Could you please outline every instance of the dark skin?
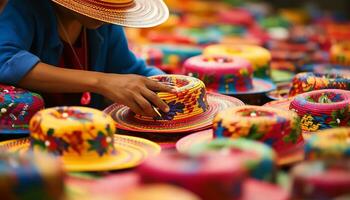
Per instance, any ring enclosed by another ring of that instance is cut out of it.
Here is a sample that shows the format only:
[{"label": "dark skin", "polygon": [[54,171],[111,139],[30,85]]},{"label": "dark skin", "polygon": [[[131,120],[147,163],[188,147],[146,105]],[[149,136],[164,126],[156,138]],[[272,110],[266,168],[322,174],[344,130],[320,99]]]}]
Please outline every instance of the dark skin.
[{"label": "dark skin", "polygon": [[0,0],[0,13],[2,11],[5,6],[7,2],[7,0]]},{"label": "dark skin", "polygon": [[[158,97],[155,92],[176,92],[173,88],[159,83],[142,76],[130,74],[125,75],[119,74],[113,74],[60,68],[43,63],[39,63],[20,81],[19,86],[37,91],[50,93],[51,92],[68,93],[91,92],[101,94],[114,102],[126,105],[134,112],[146,116],[157,116],[157,113],[153,110],[152,104],[164,112],[168,112],[170,107]],[[67,42],[75,43],[84,27],[91,29],[97,29],[105,23],[79,14],[57,5],[55,8],[57,17],[61,22],[67,33],[69,38],[66,37],[62,28],[58,25],[58,31],[61,39]]]}]

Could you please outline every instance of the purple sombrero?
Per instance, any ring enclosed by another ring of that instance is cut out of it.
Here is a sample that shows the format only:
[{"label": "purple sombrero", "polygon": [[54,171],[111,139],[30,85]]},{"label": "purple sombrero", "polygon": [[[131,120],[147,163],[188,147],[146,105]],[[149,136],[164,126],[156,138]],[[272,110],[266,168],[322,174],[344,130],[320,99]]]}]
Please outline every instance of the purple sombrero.
[{"label": "purple sombrero", "polygon": [[35,113],[40,110],[44,108],[44,102],[41,96],[35,93],[30,92],[22,89],[11,86],[3,85],[0,84],[0,134],[29,134],[28,125],[30,120]]},{"label": "purple sombrero", "polygon": [[213,93],[207,93],[203,82],[198,79],[191,77],[179,75],[162,75],[151,77],[151,79],[167,84],[172,85],[177,89],[177,93],[173,94],[169,93],[158,93],[159,97],[168,104],[170,111],[167,113],[161,113],[162,116],[154,118],[137,115],[131,111],[128,107],[116,104],[109,106],[104,112],[112,116],[116,123],[117,128],[123,130],[137,132],[170,133],[178,133],[202,130],[211,127],[213,119],[217,112],[231,107],[242,106],[244,103],[235,98]]}]

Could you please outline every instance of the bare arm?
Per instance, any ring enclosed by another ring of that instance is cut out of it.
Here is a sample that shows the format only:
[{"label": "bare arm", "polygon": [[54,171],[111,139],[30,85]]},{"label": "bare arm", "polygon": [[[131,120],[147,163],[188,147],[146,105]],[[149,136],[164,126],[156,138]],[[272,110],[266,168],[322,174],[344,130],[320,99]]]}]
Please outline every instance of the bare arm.
[{"label": "bare arm", "polygon": [[67,93],[84,92],[92,92],[100,94],[115,102],[129,106],[134,112],[142,115],[155,116],[157,115],[153,109],[151,103],[165,112],[170,108],[156,95],[154,91],[173,92],[172,88],[156,82],[144,77],[136,75],[129,75],[111,74],[96,72],[59,68],[43,63],[39,63],[20,81],[19,86],[29,89],[44,92],[63,92]]}]

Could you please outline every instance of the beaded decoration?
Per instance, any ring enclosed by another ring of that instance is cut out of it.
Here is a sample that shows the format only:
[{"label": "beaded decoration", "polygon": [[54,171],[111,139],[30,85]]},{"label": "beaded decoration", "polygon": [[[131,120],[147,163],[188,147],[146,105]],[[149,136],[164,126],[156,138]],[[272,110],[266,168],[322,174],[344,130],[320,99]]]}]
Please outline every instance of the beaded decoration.
[{"label": "beaded decoration", "polygon": [[317,159],[331,159],[350,158],[350,128],[335,128],[321,131],[314,133],[310,139],[306,142],[305,147],[305,155],[306,159],[314,160]]},{"label": "beaded decoration", "polygon": [[235,56],[244,58],[250,61],[253,67],[254,71],[254,76],[259,78],[268,79],[270,78],[270,67],[271,55],[269,51],[268,50],[258,46],[250,45],[212,45],[207,47],[206,47],[203,52],[204,55],[208,55],[231,56]]},{"label": "beaded decoration", "polygon": [[214,120],[214,137],[219,138],[223,137],[238,138],[242,137],[250,139],[262,141],[275,149],[279,153],[293,149],[295,145],[303,141],[303,138],[301,134],[300,124],[300,119],[294,112],[267,107],[253,106],[243,106],[240,107],[228,109],[219,113]]},{"label": "beaded decoration", "polygon": [[41,96],[35,93],[30,92],[22,89],[11,86],[4,85],[0,85],[0,133],[5,134],[29,134],[28,127],[29,121],[34,114],[38,111],[44,108],[44,102]]},{"label": "beaded decoration", "polygon": [[289,93],[289,96],[295,96],[295,95],[315,90],[326,89],[338,89],[349,90],[350,88],[350,78],[341,75],[333,74],[317,74],[309,72],[305,73],[300,73],[296,75],[293,79],[292,84],[292,86]]},{"label": "beaded decoration", "polygon": [[303,130],[311,132],[319,130],[344,126],[350,126],[350,110],[349,106],[350,102],[350,93],[349,91],[333,89],[327,89],[325,90],[318,90],[298,95],[293,100],[290,105],[290,109],[296,112],[300,116],[301,120],[301,126]]}]

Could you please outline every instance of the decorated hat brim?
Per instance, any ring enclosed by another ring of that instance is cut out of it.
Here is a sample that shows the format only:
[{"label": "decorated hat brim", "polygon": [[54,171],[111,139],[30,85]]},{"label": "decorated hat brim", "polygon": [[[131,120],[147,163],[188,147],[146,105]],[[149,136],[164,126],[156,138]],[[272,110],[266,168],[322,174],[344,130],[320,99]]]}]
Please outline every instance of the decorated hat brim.
[{"label": "decorated hat brim", "polygon": [[112,116],[112,117],[116,123],[116,127],[123,130],[135,132],[141,132],[164,133],[180,133],[197,131],[206,129],[211,127],[213,119],[218,112],[227,108],[232,107],[241,106],[245,104],[236,98],[222,95],[215,93],[207,92],[207,98],[209,106],[208,110],[196,116],[180,120],[145,121],[135,118],[129,108],[125,106],[115,104],[107,108],[104,112]]},{"label": "decorated hat brim", "polygon": [[[178,152],[183,153],[187,153],[191,147],[195,145],[212,141],[214,138],[212,129],[208,129],[203,131],[197,132],[184,137],[184,138],[180,139],[176,144],[176,148]],[[294,147],[287,150],[288,151],[280,152],[276,152],[277,154],[277,164],[280,165],[289,165],[302,160],[304,159],[304,142],[298,142]]]},{"label": "decorated hat brim", "polygon": [[244,91],[234,91],[224,92],[220,92],[221,94],[230,95],[244,95],[257,94],[261,94],[266,93],[272,91],[276,89],[276,85],[272,82],[267,80],[257,78],[253,78],[252,82],[253,86],[254,87],[250,90]]},{"label": "decorated hat brim", "polygon": [[54,0],[52,1],[64,7],[91,18],[104,22],[129,27],[135,27],[140,28],[149,27],[153,27],[161,24],[167,20],[169,16],[169,11],[163,0],[134,0],[127,3],[117,4],[115,1],[97,0],[88,1],[84,0]]},{"label": "decorated hat brim", "polygon": [[[115,135],[114,140],[114,144],[116,152],[114,155],[105,156],[105,158],[101,158],[81,157],[78,160],[77,157],[68,157],[62,156],[61,159],[65,170],[73,172],[76,171],[103,171],[118,170],[130,168],[134,167],[138,165],[142,162],[148,157],[158,154],[161,150],[159,145],[155,143],[145,139],[135,137],[127,136]],[[30,137],[2,142],[0,144],[0,151],[4,152],[17,153],[27,153],[30,149]]]}]

